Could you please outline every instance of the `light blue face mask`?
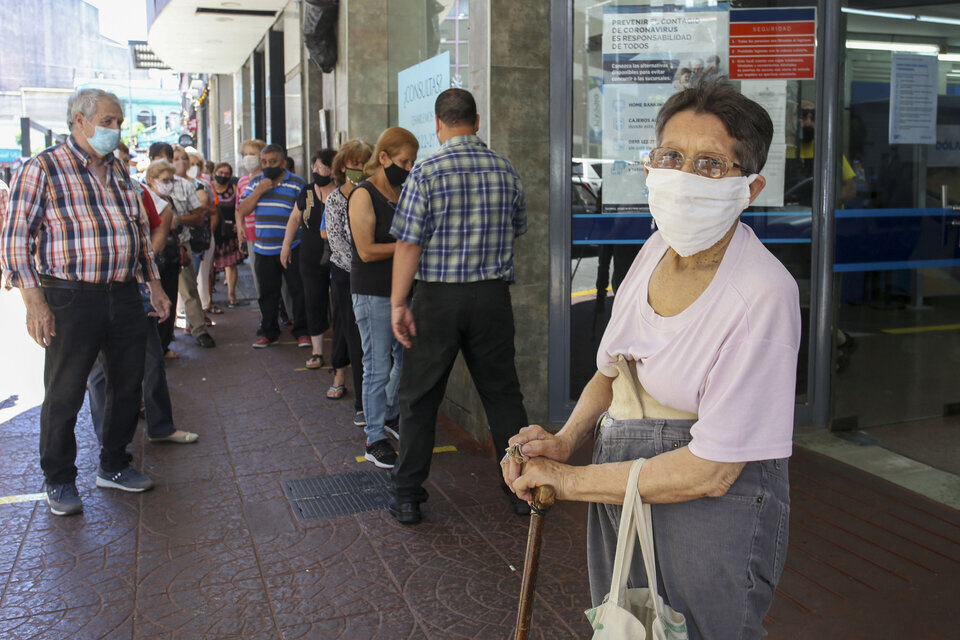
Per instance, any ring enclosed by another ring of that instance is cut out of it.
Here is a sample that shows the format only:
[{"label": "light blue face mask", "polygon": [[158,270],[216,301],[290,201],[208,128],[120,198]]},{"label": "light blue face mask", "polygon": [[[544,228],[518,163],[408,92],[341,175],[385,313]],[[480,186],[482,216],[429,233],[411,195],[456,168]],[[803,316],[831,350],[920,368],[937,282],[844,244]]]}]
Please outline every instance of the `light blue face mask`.
[{"label": "light blue face mask", "polygon": [[96,126],[94,135],[86,139],[93,150],[101,156],[105,156],[113,151],[118,147],[120,140],[120,130],[98,126]]}]

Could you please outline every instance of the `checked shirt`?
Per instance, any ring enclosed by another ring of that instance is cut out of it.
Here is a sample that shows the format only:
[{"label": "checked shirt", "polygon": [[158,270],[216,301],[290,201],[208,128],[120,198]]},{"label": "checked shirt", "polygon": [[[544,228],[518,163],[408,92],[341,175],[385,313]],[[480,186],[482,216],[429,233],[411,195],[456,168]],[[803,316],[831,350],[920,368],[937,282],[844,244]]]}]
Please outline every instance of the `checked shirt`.
[{"label": "checked shirt", "polygon": [[436,153],[414,167],[402,189],[390,233],[398,239],[420,246],[422,251],[416,278],[428,282],[462,283],[501,279],[512,283],[514,279],[514,238],[526,232],[525,196],[519,174],[507,159],[492,151],[474,134],[448,138]]},{"label": "checked shirt", "polygon": [[91,157],[69,136],[66,141],[42,152],[25,164],[13,185],[9,208],[0,238],[0,258],[8,286],[30,288],[40,286],[39,274],[67,280],[97,283],[129,280],[136,277],[142,280],[159,279],[148,235],[147,223],[138,205],[135,188],[125,169],[112,155],[107,165],[107,182],[103,185],[89,168]]}]

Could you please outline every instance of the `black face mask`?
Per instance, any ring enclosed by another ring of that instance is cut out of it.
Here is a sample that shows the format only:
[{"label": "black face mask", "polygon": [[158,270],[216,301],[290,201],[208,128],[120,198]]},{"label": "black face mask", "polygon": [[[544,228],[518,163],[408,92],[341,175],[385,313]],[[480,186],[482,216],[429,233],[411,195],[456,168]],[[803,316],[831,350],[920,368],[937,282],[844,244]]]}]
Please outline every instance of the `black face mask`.
[{"label": "black face mask", "polygon": [[327,185],[331,182],[331,175],[323,176],[313,171],[313,176],[314,184],[319,187],[323,187]]},{"label": "black face mask", "polygon": [[410,172],[397,165],[396,163],[384,168],[385,175],[391,185],[397,187],[403,184]]},{"label": "black face mask", "polygon": [[227,176],[215,175],[214,179],[218,184],[225,185],[230,183],[231,177]]},{"label": "black face mask", "polygon": [[802,142],[807,143],[814,141],[815,137],[815,128],[812,126],[802,126]]},{"label": "black face mask", "polygon": [[264,177],[271,180],[275,180],[281,177],[285,172],[285,167],[264,167],[263,170]]}]

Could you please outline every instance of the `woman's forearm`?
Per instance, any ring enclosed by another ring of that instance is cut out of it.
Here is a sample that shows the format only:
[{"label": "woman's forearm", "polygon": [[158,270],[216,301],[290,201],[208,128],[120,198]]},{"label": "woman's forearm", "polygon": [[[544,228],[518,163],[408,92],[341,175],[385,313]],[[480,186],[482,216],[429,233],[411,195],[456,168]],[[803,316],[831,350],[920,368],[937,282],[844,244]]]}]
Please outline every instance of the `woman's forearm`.
[{"label": "woman's forearm", "polygon": [[[720,497],[726,494],[730,487],[737,479],[746,463],[725,463],[706,460],[696,456],[685,446],[650,458],[645,462],[638,481],[638,488],[643,499],[650,503],[671,503],[684,502],[706,497]],[[612,504],[622,504],[632,461],[626,461],[568,468],[569,482],[565,482],[570,494],[565,499]]]},{"label": "woman's forearm", "polygon": [[396,243],[368,243],[370,244],[357,245],[357,253],[361,260],[366,263],[380,261],[389,259],[393,257],[396,249]]},{"label": "woman's forearm", "polygon": [[284,238],[282,244],[285,247],[290,247],[295,239],[297,230],[301,222],[302,214],[297,206],[295,206],[288,219],[285,229]]}]

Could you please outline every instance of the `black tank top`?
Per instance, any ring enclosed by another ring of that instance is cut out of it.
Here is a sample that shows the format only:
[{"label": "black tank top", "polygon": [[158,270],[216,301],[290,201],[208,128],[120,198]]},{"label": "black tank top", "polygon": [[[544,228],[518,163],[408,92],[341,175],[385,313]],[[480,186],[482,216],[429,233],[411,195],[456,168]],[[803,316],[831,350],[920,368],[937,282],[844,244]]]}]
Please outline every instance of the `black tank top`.
[{"label": "black tank top", "polygon": [[[352,259],[351,264],[351,293],[389,297],[391,292],[392,270],[393,258],[368,263],[361,261],[351,234]],[[392,243],[397,240],[389,233],[397,204],[390,201],[369,181],[364,181],[357,185],[357,189],[367,190],[371,198],[375,215],[374,243]]]}]

